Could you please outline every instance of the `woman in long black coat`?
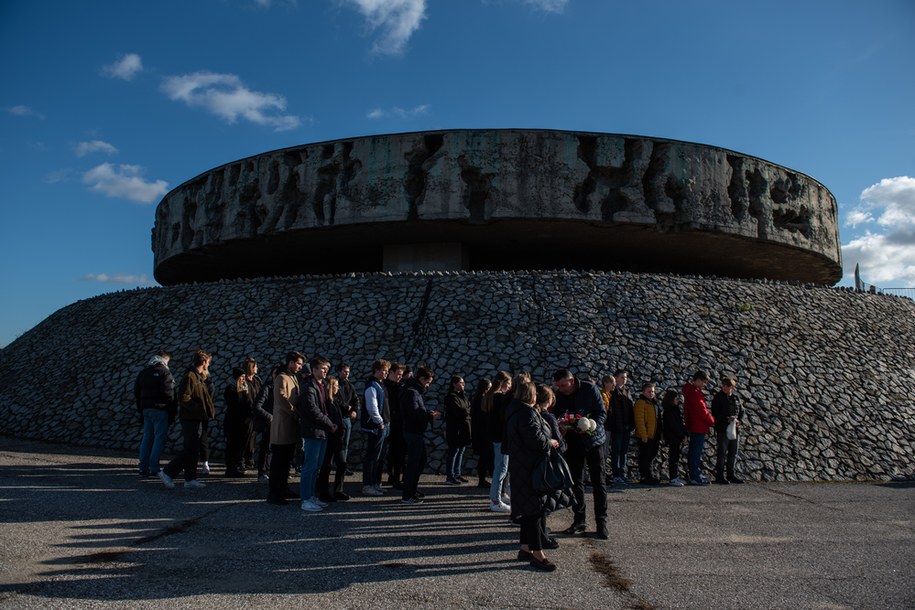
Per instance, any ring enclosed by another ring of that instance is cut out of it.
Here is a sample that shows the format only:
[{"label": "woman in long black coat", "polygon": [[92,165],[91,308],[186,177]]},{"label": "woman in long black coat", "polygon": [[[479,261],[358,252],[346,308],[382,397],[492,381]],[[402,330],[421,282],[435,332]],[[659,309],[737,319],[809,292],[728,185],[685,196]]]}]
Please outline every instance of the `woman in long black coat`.
[{"label": "woman in long black coat", "polygon": [[459,376],[452,376],[449,391],[444,400],[445,408],[446,439],[448,450],[446,465],[447,471],[446,484],[457,485],[468,481],[462,476],[463,458],[466,447],[471,444],[470,402],[465,396],[464,387],[464,379]]},{"label": "woman in long black coat", "polygon": [[558,447],[558,442],[552,439],[549,426],[534,408],[536,400],[536,390],[533,383],[524,381],[516,386],[514,398],[507,407],[504,440],[508,447],[509,461],[509,474],[512,492],[512,513],[520,518],[521,523],[519,560],[529,560],[533,567],[546,571],[552,571],[557,568],[544,554],[545,512],[546,495],[535,491],[532,484],[532,474],[539,461],[549,454],[551,447]]}]

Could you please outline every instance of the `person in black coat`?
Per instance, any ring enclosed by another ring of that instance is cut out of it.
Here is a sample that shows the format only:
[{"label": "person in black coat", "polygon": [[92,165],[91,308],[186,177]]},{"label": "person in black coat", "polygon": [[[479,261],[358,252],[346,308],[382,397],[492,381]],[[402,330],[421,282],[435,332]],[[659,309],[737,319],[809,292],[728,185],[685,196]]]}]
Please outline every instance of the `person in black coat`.
[{"label": "person in black coat", "polygon": [[431,411],[426,408],[423,395],[434,380],[434,371],[421,365],[417,370],[416,377],[408,379],[403,385],[400,395],[400,410],[403,426],[403,437],[406,453],[406,462],[403,473],[402,503],[410,505],[422,503],[424,494],[418,493],[419,478],[426,465],[427,457],[424,434],[431,422],[440,416],[439,411]]},{"label": "person in black coat", "polygon": [[678,464],[680,459],[682,442],[686,438],[687,433],[683,417],[682,400],[677,390],[667,390],[663,396],[662,404],[663,437],[668,447],[668,463],[669,485],[676,487],[682,487],[686,482],[678,475]]},{"label": "person in black coat", "polygon": [[461,376],[452,376],[449,391],[444,400],[445,410],[446,438],[448,449],[446,465],[447,471],[446,484],[458,485],[468,481],[462,477],[463,456],[466,448],[471,441],[470,404],[464,393],[465,382]]},{"label": "person in black coat", "polygon": [[506,420],[503,437],[509,456],[509,475],[512,492],[512,514],[519,518],[521,527],[518,560],[529,560],[532,567],[546,571],[552,571],[557,568],[543,553],[544,544],[546,495],[536,491],[532,483],[532,475],[539,462],[547,456],[552,448],[557,448],[559,443],[552,439],[549,426],[535,409],[536,391],[534,384],[526,380],[516,384],[514,397],[506,409]]},{"label": "person in black coat", "polygon": [[478,383],[470,403],[471,435],[472,448],[477,457],[478,487],[489,489],[491,484],[486,477],[491,475],[493,468],[493,449],[492,442],[488,434],[486,414],[483,410],[483,399],[492,386],[491,382],[484,377]]},{"label": "person in black coat", "polygon": [[[727,428],[731,421],[734,421],[738,435],[742,408],[734,393],[736,386],[736,378],[726,375],[722,380],[721,390],[713,397],[711,412],[715,420],[715,428],[717,444],[716,453],[716,473],[715,484],[744,483],[735,474],[735,468],[738,446],[738,438],[731,440],[727,438]],[[725,463],[727,472],[725,477]]]},{"label": "person in black coat", "polygon": [[[326,381],[329,401],[328,412],[328,417],[337,427],[335,432],[327,434],[327,444],[322,464],[318,474],[316,485],[317,498],[325,503],[348,500],[349,496],[343,492],[343,483],[345,478],[346,460],[344,453],[344,441],[346,431],[344,427],[344,412],[345,406],[340,401],[340,388],[339,379],[330,376]],[[333,490],[330,489],[330,472],[335,469],[335,476]]]}]

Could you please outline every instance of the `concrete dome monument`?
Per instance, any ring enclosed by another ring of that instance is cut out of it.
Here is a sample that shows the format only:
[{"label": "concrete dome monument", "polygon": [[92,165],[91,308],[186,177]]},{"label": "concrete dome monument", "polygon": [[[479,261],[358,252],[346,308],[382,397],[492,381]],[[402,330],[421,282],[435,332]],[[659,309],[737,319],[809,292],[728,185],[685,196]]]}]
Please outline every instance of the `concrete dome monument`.
[{"label": "concrete dome monument", "polygon": [[508,129],[504,130],[454,130],[360,137],[294,147],[253,156],[215,168],[175,188],[159,203],[152,235],[156,279],[163,285],[223,279],[360,271],[583,269],[681,273],[833,284],[842,276],[836,200],[823,185],[803,174],[763,160],[716,147],[655,138],[583,132]]}]

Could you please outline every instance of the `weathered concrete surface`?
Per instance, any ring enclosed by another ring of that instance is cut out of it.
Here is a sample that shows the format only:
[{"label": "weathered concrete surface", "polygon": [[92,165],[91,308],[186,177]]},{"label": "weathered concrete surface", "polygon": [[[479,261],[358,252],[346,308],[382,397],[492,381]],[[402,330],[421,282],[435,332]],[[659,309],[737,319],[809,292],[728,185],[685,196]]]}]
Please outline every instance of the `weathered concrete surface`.
[{"label": "weathered concrete surface", "polygon": [[[356,498],[319,514],[303,514],[296,505],[273,507],[259,499],[265,490],[256,484],[210,476],[203,491],[166,490],[158,481],[136,479],[133,458],[122,454],[0,438],[0,605],[4,608],[280,608],[755,608],[912,608],[915,604],[911,567],[915,562],[915,488],[911,483],[807,484],[773,483],[723,487],[633,488],[610,494],[610,541],[562,538],[560,548],[548,553],[560,568],[552,574],[537,573],[514,559],[518,532],[504,517],[487,511],[485,490],[445,487],[439,478],[422,477],[427,504],[405,508],[394,497]],[[604,562],[618,571],[617,588],[608,585],[594,564]],[[552,529],[563,529],[571,519],[565,510],[549,518]]]},{"label": "weathered concrete surface", "polygon": [[[158,205],[152,242],[155,255],[155,278],[163,284],[242,277],[281,276],[328,271],[373,271],[400,266],[384,263],[384,246],[445,242],[462,245],[465,259],[457,269],[511,269],[566,268],[673,272],[833,283],[841,277],[836,201],[826,188],[810,177],[760,159],[712,146],[635,136],[538,130],[455,130],[365,137],[294,147],[243,159],[206,172],[171,191]],[[443,261],[431,260],[413,270],[443,269]]]}]

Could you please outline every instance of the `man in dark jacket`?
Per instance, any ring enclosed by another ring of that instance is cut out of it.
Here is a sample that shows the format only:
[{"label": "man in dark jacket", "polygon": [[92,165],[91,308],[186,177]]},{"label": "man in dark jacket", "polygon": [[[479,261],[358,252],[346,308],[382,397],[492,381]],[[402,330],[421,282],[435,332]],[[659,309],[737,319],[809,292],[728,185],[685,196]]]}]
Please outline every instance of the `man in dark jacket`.
[{"label": "man in dark jacket", "polygon": [[465,394],[465,383],[463,378],[459,376],[453,376],[451,380],[450,389],[444,400],[445,408],[446,440],[448,448],[446,464],[447,471],[446,484],[457,485],[468,481],[462,477],[463,458],[466,447],[471,443],[470,403]]},{"label": "man in dark jacket", "polygon": [[387,465],[387,471],[389,476],[387,484],[396,489],[402,489],[402,483],[401,478],[404,467],[405,453],[402,419],[400,412],[400,393],[402,386],[401,382],[406,366],[401,363],[393,363],[390,367],[387,378],[383,381],[390,408],[390,431],[388,439],[388,446],[386,455]]},{"label": "man in dark jacket", "polygon": [[327,504],[316,497],[316,482],[319,469],[323,461],[327,445],[327,432],[336,433],[337,425],[330,417],[331,404],[327,391],[325,380],[330,368],[329,361],[319,356],[310,361],[311,375],[302,383],[300,399],[297,407],[302,441],[303,461],[300,482],[301,509],[310,512],[320,512]]},{"label": "man in dark jacket", "polygon": [[[352,426],[359,414],[359,408],[360,404],[358,395],[353,384],[349,379],[351,368],[349,364],[343,363],[337,364],[337,369],[339,384],[339,404],[342,405],[341,410],[341,415],[344,431],[342,448],[344,459],[348,459],[348,450],[351,436]],[[346,475],[353,474],[347,469]]]},{"label": "man in dark jacket", "polygon": [[139,459],[139,474],[144,477],[159,474],[159,461],[168,433],[169,426],[175,415],[174,380],[167,366],[172,355],[164,350],[160,350],[157,355],[153,356],[137,377],[134,390],[135,399],[140,421],[143,426],[143,435],[140,446]]},{"label": "man in dark jacket", "polygon": [[628,381],[628,372],[624,369],[619,369],[614,372],[615,388],[611,395],[609,408],[607,416],[607,427],[611,435],[611,454],[612,482],[619,485],[627,483],[627,460],[631,434],[634,427],[634,419],[633,414],[634,404],[626,385]]},{"label": "man in dark jacket", "polygon": [[192,366],[188,370],[181,382],[178,393],[179,408],[178,415],[181,422],[184,442],[182,451],[158,473],[167,489],[174,488],[173,478],[183,469],[185,479],[184,488],[189,489],[204,488],[204,484],[197,480],[197,465],[201,437],[205,430],[205,425],[215,414],[214,404],[206,382],[209,375],[208,370],[213,357],[206,351],[199,350],[195,353]]},{"label": "man in dark jacket", "polygon": [[[714,484],[744,483],[734,474],[738,447],[738,437],[732,440],[727,438],[727,428],[731,421],[735,422],[736,430],[739,436],[739,424],[742,413],[742,408],[734,392],[736,388],[736,379],[727,375],[722,380],[722,388],[713,398],[711,411],[715,421],[714,425],[717,443],[716,476]],[[726,462],[727,474],[725,478],[725,461]]]},{"label": "man in dark jacket", "polygon": [[422,502],[422,495],[417,491],[419,477],[426,465],[427,458],[424,435],[429,423],[440,415],[437,411],[426,410],[423,395],[434,380],[434,374],[432,370],[421,365],[417,370],[416,377],[408,380],[401,389],[400,398],[400,411],[403,427],[403,437],[406,453],[406,462],[403,479],[402,504],[414,505]]},{"label": "man in dark jacket", "polygon": [[598,388],[592,382],[576,379],[568,369],[559,369],[552,376],[553,387],[556,391],[556,404],[553,409],[554,415],[561,421],[566,415],[591,419],[597,426],[589,433],[574,425],[567,425],[565,436],[568,446],[565,456],[573,478],[573,524],[563,532],[570,535],[585,532],[586,511],[583,480],[585,463],[588,468],[592,489],[598,538],[606,540],[609,536],[607,524],[607,493],[603,483],[604,479],[605,445],[606,433],[604,427],[606,414]]}]

